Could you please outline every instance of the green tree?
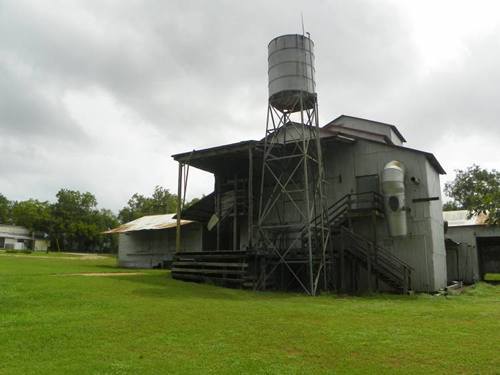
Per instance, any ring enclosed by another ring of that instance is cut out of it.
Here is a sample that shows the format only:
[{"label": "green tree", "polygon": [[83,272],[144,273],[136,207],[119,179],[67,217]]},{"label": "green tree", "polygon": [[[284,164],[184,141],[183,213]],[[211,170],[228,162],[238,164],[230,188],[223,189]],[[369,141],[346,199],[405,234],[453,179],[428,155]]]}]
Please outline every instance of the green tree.
[{"label": "green tree", "polygon": [[106,235],[102,234],[102,232],[118,224],[116,217],[108,210],[97,210],[97,201],[94,195],[88,192],[82,193],[78,191],[66,189],[61,189],[56,195],[57,201],[52,207],[53,224],[51,235],[56,245],[60,249],[82,251],[114,251],[116,247],[116,240]]},{"label": "green tree", "polygon": [[172,213],[176,211],[177,203],[177,196],[169,192],[169,190],[159,186],[156,186],[151,197],[146,197],[137,193],[133,194],[125,207],[121,209],[118,215],[119,220],[123,223],[131,221],[146,215],[151,215]]},{"label": "green tree", "polygon": [[445,193],[460,207],[469,211],[469,215],[488,214],[488,223],[498,225],[500,222],[500,173],[494,169],[490,171],[483,169],[476,165],[473,165],[464,170],[456,170],[456,176],[453,181],[445,184]]},{"label": "green tree", "polygon": [[443,211],[448,211],[461,210],[463,209],[457,202],[453,201],[448,201],[444,203],[443,204]]},{"label": "green tree", "polygon": [[11,214],[12,202],[9,201],[4,195],[0,193],[0,223],[7,224],[11,223]]},{"label": "green tree", "polygon": [[29,199],[27,200],[14,203],[11,210],[11,219],[15,225],[23,226],[27,228],[31,231],[41,231],[47,233],[51,231],[52,222],[51,207],[50,203],[46,201],[42,202],[35,199]]},{"label": "green tree", "polygon": [[118,239],[117,235],[102,235],[102,232],[116,227],[120,224],[116,216],[111,210],[105,209],[100,209],[99,211],[95,212],[93,220],[97,227],[99,231],[99,235],[95,238],[96,244],[98,251],[103,252],[107,252],[116,253],[118,246]]}]

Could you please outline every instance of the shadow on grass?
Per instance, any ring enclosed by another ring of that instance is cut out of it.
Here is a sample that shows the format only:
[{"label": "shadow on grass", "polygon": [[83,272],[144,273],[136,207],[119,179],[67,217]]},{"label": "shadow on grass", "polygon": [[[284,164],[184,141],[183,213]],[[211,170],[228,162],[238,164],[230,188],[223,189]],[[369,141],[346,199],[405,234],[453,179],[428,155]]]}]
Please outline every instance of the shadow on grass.
[{"label": "shadow on grass", "polygon": [[126,269],[113,265],[95,265],[102,270],[132,272],[144,272],[144,275],[124,276],[113,276],[112,278],[121,282],[131,283],[143,286],[133,290],[133,294],[151,298],[186,299],[207,299],[240,301],[245,300],[273,300],[306,301],[311,298],[317,303],[330,304],[335,301],[348,303],[358,301],[378,303],[382,301],[401,303],[413,303],[424,300],[448,299],[452,300],[465,299],[469,296],[482,297],[497,296],[500,288],[483,283],[476,284],[476,286],[469,288],[462,295],[449,297],[445,296],[435,296],[428,294],[403,295],[382,293],[377,293],[362,295],[341,295],[333,293],[324,293],[318,297],[308,297],[304,294],[295,292],[287,293],[275,291],[266,291],[266,292],[224,287],[208,283],[200,283],[177,280],[172,278],[169,270],[131,269]]},{"label": "shadow on grass", "polygon": [[[158,272],[143,275],[129,276],[119,276],[113,277],[113,279],[144,286],[133,290],[132,294],[149,298],[176,299],[189,299],[247,301],[277,301],[275,300],[304,303],[311,301],[318,305],[322,304],[329,305],[336,302],[341,303],[350,303],[358,301],[363,301],[367,303],[379,303],[382,301],[390,302],[391,301],[398,303],[402,302],[413,303],[417,300],[422,299],[419,295],[407,296],[392,294],[376,294],[360,296],[343,295],[339,295],[332,293],[324,293],[317,297],[310,297],[302,293],[292,292],[266,291],[256,291],[245,289],[229,288],[207,283],[201,283],[177,280],[171,278],[170,271]],[[432,298],[426,294],[425,298]]]}]

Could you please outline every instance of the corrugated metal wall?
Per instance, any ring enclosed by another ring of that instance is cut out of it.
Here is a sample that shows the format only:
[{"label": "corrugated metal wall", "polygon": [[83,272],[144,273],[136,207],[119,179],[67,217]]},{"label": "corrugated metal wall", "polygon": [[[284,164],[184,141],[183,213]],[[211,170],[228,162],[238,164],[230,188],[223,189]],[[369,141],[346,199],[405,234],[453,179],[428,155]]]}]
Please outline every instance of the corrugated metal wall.
[{"label": "corrugated metal wall", "polygon": [[[380,179],[385,164],[393,160],[401,161],[405,165],[406,171],[405,181],[407,206],[411,209],[407,214],[409,236],[398,238],[390,238],[385,222],[378,220],[377,229],[377,243],[386,248],[399,258],[414,267],[415,271],[412,278],[414,290],[431,292],[446,287],[446,257],[443,232],[442,207],[441,200],[427,202],[413,203],[412,199],[434,196],[440,197],[439,175],[429,163],[425,155],[392,147],[382,144],[360,140],[353,144],[334,143],[325,150],[324,155],[328,185],[328,199],[331,204],[346,194],[356,192],[356,176],[361,176],[378,174]],[[361,233],[371,239],[371,232],[368,220],[365,226],[358,229]],[[414,177],[421,183],[417,184],[410,181],[410,177]]]},{"label": "corrugated metal wall", "polygon": [[[160,230],[148,230],[123,233],[119,234],[119,243],[118,262],[120,267],[141,268],[150,268],[159,266],[165,261],[171,261],[175,251],[175,228]],[[202,228],[200,223],[192,223],[182,226],[181,234],[181,246],[184,251],[202,251]]]}]

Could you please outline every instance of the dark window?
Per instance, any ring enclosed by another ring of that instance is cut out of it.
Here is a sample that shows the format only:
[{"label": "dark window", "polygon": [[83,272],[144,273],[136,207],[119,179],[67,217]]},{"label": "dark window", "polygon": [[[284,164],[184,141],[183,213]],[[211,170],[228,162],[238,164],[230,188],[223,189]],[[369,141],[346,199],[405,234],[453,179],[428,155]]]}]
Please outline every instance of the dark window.
[{"label": "dark window", "polygon": [[363,176],[356,176],[356,191],[358,194],[361,193],[374,192],[378,193],[379,191],[379,179],[378,175],[367,175]]},{"label": "dark window", "polygon": [[378,175],[365,175],[363,176],[356,176],[356,183],[357,205],[356,205],[358,209],[373,208],[373,194],[369,193],[379,193],[379,179]]}]

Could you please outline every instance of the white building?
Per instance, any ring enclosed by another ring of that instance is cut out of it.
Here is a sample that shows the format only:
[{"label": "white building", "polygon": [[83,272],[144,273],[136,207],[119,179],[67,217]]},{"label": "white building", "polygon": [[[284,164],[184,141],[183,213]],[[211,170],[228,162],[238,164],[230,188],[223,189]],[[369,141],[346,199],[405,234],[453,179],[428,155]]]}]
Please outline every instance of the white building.
[{"label": "white building", "polygon": [[47,251],[50,241],[37,233],[33,233],[27,228],[20,226],[0,224],[0,249],[21,250]]},{"label": "white building", "polygon": [[[145,216],[122,225],[104,233],[111,234],[119,234],[118,251],[118,263],[120,267],[141,268],[153,268],[169,266],[175,252],[176,242],[176,225],[177,221],[172,217],[176,214],[166,214],[164,215],[155,215]],[[201,224],[186,220],[182,220],[182,249],[185,251],[201,251],[202,234]]]}]

